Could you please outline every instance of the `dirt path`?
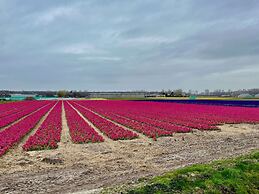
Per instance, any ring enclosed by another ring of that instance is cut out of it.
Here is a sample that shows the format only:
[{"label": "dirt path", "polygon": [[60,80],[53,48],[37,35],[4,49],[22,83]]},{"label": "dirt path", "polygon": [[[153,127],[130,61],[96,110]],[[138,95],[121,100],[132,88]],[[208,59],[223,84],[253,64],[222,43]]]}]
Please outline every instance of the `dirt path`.
[{"label": "dirt path", "polygon": [[[158,175],[170,170],[195,163],[203,163],[222,158],[231,157],[246,153],[252,150],[259,149],[259,125],[250,125],[246,124],[232,125],[224,125],[220,127],[222,131],[195,131],[192,133],[176,134],[172,137],[160,137],[157,142],[150,141],[140,138],[132,140],[108,141],[101,143],[77,144],[72,144],[69,139],[69,135],[65,120],[64,109],[62,119],[64,128],[62,134],[61,146],[55,150],[35,151],[24,153],[21,163],[15,154],[0,158],[0,193],[68,193],[81,191],[91,193],[90,191],[97,193],[103,188],[136,181],[142,177]],[[44,158],[52,156],[61,158],[63,162],[56,164],[52,164],[44,162]]]},{"label": "dirt path", "polygon": [[69,128],[67,124],[65,111],[64,106],[64,102],[62,102],[62,125],[61,140],[59,144],[59,146],[63,146],[72,144],[71,138],[69,132]]}]

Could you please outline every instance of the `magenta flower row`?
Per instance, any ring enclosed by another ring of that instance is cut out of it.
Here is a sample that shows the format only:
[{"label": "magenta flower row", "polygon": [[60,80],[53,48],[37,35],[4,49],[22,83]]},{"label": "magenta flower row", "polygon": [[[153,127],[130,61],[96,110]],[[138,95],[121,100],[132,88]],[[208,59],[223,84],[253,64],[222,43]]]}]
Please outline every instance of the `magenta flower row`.
[{"label": "magenta flower row", "polygon": [[[25,116],[48,104],[50,102],[42,101],[34,101],[32,102],[28,102],[24,104],[24,106],[17,107],[14,109],[17,111],[12,114],[9,114],[0,118],[0,128],[8,125]],[[14,103],[18,105],[20,103]]]},{"label": "magenta flower row", "polygon": [[175,103],[142,102],[122,101],[78,101],[77,103],[112,120],[142,133],[149,137],[169,135],[173,132],[188,132],[193,129],[206,130],[211,130],[218,129],[218,125],[226,123],[259,123],[259,108],[233,107],[204,105],[179,104]]},{"label": "magenta flower row", "polygon": [[40,120],[50,109],[50,108],[55,104],[51,103],[46,106],[42,108],[36,112],[29,116],[14,124],[2,131],[0,131],[0,156],[4,154],[6,151],[17,143],[28,133],[33,129]]},{"label": "magenta flower row", "polygon": [[8,103],[0,104],[0,118],[13,114],[20,111],[21,110],[27,106],[31,104],[31,102],[27,101],[18,101],[20,102],[16,102]]},{"label": "magenta flower row", "polygon": [[135,133],[122,127],[117,125],[112,122],[107,120],[88,110],[82,107],[76,103],[73,103],[73,106],[80,111],[82,115],[86,118],[101,131],[105,134],[111,139],[113,140],[126,139],[132,139],[137,137],[139,136]]},{"label": "magenta flower row", "polygon": [[35,134],[29,137],[29,138],[23,146],[23,149],[27,151],[31,150],[54,149],[58,147],[58,142],[60,142],[62,126],[62,120],[61,116],[62,112],[62,101],[59,101],[51,111],[39,128],[37,130]]},{"label": "magenta flower row", "polygon": [[78,114],[76,110],[75,110],[65,101],[64,103],[66,118],[69,129],[70,134],[71,138],[74,143],[82,143],[93,142],[91,143],[98,142],[102,142],[104,141],[103,137],[98,134],[82,117]]}]

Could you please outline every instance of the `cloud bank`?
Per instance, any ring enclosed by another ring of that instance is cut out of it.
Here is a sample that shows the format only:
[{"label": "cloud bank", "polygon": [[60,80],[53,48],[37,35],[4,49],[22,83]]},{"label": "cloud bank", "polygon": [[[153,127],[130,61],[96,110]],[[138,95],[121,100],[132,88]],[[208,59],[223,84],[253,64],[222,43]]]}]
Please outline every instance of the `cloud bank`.
[{"label": "cloud bank", "polygon": [[217,1],[195,0],[135,0],[131,1],[109,0],[81,0],[69,1],[63,0],[57,1],[47,0],[43,1],[27,0],[22,1],[14,0],[0,0],[0,89],[8,89],[27,90],[40,89],[45,90],[50,89],[113,90],[153,90],[182,88],[186,90],[191,89],[203,90],[207,88],[212,89],[234,89],[259,87],[259,0],[221,0]]}]

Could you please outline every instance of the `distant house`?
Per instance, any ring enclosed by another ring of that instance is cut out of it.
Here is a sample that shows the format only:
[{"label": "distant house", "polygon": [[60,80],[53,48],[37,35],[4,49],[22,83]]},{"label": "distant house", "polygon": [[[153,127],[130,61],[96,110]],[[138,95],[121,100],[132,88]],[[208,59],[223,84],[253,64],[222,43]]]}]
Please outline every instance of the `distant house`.
[{"label": "distant house", "polygon": [[253,96],[247,93],[242,94],[238,95],[238,98],[252,98]]}]

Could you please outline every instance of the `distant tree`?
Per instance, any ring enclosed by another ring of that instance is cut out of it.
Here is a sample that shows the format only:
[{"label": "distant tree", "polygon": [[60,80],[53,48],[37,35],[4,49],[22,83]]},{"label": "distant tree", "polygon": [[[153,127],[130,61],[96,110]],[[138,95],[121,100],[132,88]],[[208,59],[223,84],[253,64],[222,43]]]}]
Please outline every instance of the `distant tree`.
[{"label": "distant tree", "polygon": [[67,91],[63,90],[61,90],[57,92],[58,97],[66,97],[67,95]]}]

